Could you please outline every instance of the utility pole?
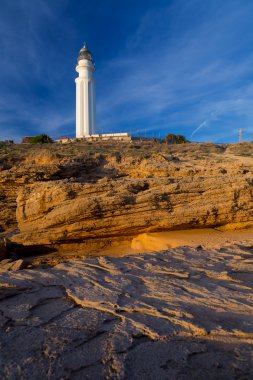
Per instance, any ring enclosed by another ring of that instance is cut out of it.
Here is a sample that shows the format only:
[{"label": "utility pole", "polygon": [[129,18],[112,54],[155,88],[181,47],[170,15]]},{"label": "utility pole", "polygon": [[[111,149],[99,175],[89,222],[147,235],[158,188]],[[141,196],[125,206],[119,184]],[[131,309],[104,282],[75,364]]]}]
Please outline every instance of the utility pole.
[{"label": "utility pole", "polygon": [[243,142],[242,141],[243,131],[241,128],[238,130],[239,138],[239,143]]}]

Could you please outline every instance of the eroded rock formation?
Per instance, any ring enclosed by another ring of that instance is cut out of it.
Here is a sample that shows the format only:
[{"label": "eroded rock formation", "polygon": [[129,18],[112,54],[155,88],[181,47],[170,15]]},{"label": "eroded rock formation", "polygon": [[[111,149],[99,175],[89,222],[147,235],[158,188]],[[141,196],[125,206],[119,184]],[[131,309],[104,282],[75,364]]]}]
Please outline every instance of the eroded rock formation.
[{"label": "eroded rock formation", "polygon": [[79,178],[42,182],[27,186],[19,194],[17,200],[17,219],[21,234],[16,237],[16,241],[28,244],[65,244],[97,238],[107,238],[132,236],[143,232],[229,225],[240,226],[253,226],[253,163],[251,157],[238,157],[220,150],[201,157],[201,151],[194,152],[192,146],[187,145],[181,153],[179,149],[176,155],[168,152],[131,156],[116,154],[98,158],[98,164],[89,175],[80,168]]},{"label": "eroded rock formation", "polygon": [[120,258],[97,258],[60,264],[51,269],[27,270],[0,274],[0,378],[4,380],[11,379],[140,379],[222,379],[226,380],[249,379],[253,377],[253,307],[252,303],[253,277],[253,251],[251,246],[233,246],[209,251],[184,247],[158,253]]},{"label": "eroded rock formation", "polygon": [[162,145],[77,145],[62,147],[55,145],[46,148],[14,145],[13,150],[1,156],[0,167],[0,217],[2,230],[19,226],[20,233],[11,237],[12,242],[0,241],[0,257],[5,260],[0,275],[0,379],[150,379],[253,379],[253,315],[252,292],[253,260],[252,239],[238,245],[204,248],[200,245],[195,248],[183,247],[145,255],[137,255],[120,258],[99,257],[86,260],[73,260],[45,269],[21,269],[27,265],[27,261],[17,260],[24,244],[30,244],[29,252],[38,254],[39,249],[55,250],[54,246],[71,244],[76,248],[81,244],[106,239],[110,242],[149,231],[212,226],[251,226],[253,221],[252,197],[253,185],[252,143],[226,146],[207,144],[190,144],[174,147]]},{"label": "eroded rock formation", "polygon": [[163,144],[141,143],[126,144],[120,143],[113,143],[95,144],[77,144],[65,146],[56,145],[40,146],[16,146],[2,148],[0,159],[0,230],[4,231],[12,227],[19,227],[21,233],[12,240],[24,244],[75,244],[102,239],[112,240],[118,237],[122,239],[145,232],[183,228],[192,228],[227,225],[231,223],[235,226],[252,226],[253,218],[252,198],[253,186],[253,168],[252,164],[253,144],[218,145],[210,144],[184,144],[180,146],[171,146]]}]

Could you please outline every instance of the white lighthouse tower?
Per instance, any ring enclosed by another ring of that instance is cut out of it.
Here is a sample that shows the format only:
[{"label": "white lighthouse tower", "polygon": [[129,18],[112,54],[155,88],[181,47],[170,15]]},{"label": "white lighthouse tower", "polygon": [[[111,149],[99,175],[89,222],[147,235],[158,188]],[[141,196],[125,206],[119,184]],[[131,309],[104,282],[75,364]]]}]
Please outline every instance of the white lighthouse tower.
[{"label": "white lighthouse tower", "polygon": [[76,138],[81,138],[90,135],[95,134],[96,122],[96,112],[95,89],[95,81],[93,75],[95,68],[90,51],[87,48],[85,44],[82,48],[79,53],[76,69],[79,75],[79,77],[75,79],[76,85]]}]

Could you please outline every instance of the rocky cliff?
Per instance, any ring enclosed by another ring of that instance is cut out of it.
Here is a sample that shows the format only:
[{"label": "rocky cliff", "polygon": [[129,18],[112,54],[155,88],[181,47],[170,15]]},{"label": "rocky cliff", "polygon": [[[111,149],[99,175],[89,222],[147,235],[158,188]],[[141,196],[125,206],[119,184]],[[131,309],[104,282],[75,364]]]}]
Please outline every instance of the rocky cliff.
[{"label": "rocky cliff", "polygon": [[[191,248],[186,246],[149,254],[120,257],[100,257],[81,260],[67,256],[63,257],[64,263],[45,269],[40,268],[19,270],[28,265],[21,260],[11,261],[19,256],[14,250],[12,260],[6,257],[13,247],[19,247],[7,239],[0,239],[0,255],[1,261],[0,276],[0,374],[1,379],[152,379],[249,379],[253,377],[252,349],[253,345],[252,302],[253,239],[250,231],[246,231],[249,235],[246,242],[239,240],[234,246],[224,239],[222,244]],[[12,241],[30,245],[38,255],[39,245],[49,249],[71,245],[75,248],[93,242],[104,244],[134,236],[142,232],[183,228],[215,226],[222,228],[232,228],[252,225],[253,144],[222,145],[202,144],[187,144],[180,146],[135,143],[130,145],[114,144],[32,147],[15,145],[1,152],[0,194],[1,198],[0,216],[2,229],[6,235],[10,227],[19,228],[19,233],[12,236]],[[134,240],[139,244],[143,236],[155,243],[155,235],[145,233]],[[59,261],[53,259],[51,266]],[[57,257],[64,254],[56,252]]]},{"label": "rocky cliff", "polygon": [[27,174],[27,182],[17,196],[17,220],[20,234],[15,237],[16,241],[28,244],[62,244],[82,242],[89,240],[132,236],[144,232],[216,226],[239,227],[253,225],[253,161],[251,157],[253,150],[252,144],[221,146],[202,144],[187,144],[179,147],[162,146],[161,151],[137,149],[119,152],[106,152],[80,158],[60,165],[55,162],[60,159],[55,156],[51,165],[43,161],[43,151],[30,167],[42,176],[42,181],[31,181],[31,175]]},{"label": "rocky cliff", "polygon": [[147,143],[119,144],[84,144],[64,146],[55,145],[39,146],[24,146],[2,147],[0,159],[1,168],[0,177],[0,213],[2,230],[18,226],[21,233],[13,239],[24,244],[61,244],[86,242],[95,238],[108,239],[131,236],[144,232],[186,228],[228,225],[232,223],[234,227],[251,225],[253,221],[252,195],[253,191],[253,144],[218,145],[208,144],[186,144],[179,146]]}]

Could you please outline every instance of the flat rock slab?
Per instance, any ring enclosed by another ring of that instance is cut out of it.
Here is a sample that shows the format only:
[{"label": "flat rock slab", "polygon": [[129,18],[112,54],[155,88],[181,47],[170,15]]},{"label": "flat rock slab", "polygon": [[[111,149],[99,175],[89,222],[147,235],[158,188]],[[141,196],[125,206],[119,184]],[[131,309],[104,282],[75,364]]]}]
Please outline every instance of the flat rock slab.
[{"label": "flat rock slab", "polygon": [[25,263],[22,259],[16,260],[9,259],[5,259],[1,261],[0,262],[0,273],[6,271],[16,271],[24,268],[25,267]]},{"label": "flat rock slab", "polygon": [[118,258],[101,257],[59,264],[53,268],[12,272],[0,274],[0,379],[7,379],[186,379],[253,379],[253,247],[236,245],[218,249],[205,250],[185,247],[149,254]]}]

